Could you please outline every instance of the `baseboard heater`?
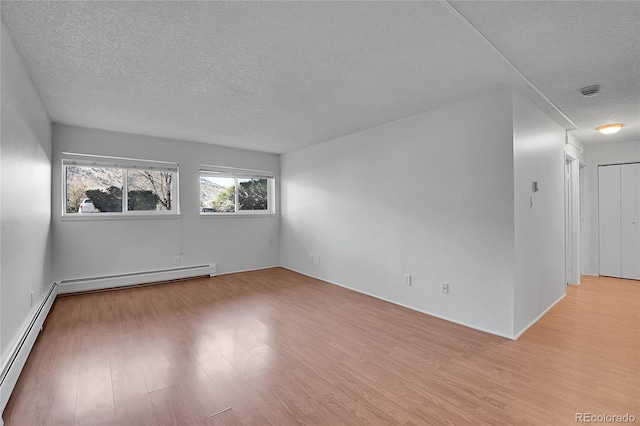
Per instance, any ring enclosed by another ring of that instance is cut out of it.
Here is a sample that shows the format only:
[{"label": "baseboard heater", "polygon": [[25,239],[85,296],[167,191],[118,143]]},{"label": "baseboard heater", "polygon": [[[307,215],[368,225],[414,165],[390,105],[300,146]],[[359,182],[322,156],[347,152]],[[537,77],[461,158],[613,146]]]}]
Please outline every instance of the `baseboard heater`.
[{"label": "baseboard heater", "polygon": [[208,265],[201,265],[150,271],[139,272],[96,277],[66,280],[62,280],[59,287],[58,294],[64,294],[107,289],[127,286],[144,284],[205,276],[215,277],[217,271],[215,263]]},{"label": "baseboard heater", "polygon": [[[19,338],[8,353],[6,359],[2,360],[2,368],[0,378],[0,415],[1,415],[15,386],[38,335],[56,297],[58,285],[54,282],[51,287],[40,304],[31,315],[31,319],[24,324],[20,333],[18,334]],[[0,425],[2,421],[0,417]]]}]

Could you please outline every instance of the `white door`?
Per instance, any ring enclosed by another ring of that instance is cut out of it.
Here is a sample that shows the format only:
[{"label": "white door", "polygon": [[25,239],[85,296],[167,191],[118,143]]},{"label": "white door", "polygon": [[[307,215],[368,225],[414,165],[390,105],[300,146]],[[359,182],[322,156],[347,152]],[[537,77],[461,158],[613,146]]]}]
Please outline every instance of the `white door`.
[{"label": "white door", "polygon": [[622,273],[621,253],[622,245],[621,237],[622,233],[621,224],[621,165],[614,165],[612,166],[601,166],[598,168],[599,184],[599,190],[598,194],[599,204],[599,274],[608,276],[621,277]]},{"label": "white door", "polygon": [[622,234],[621,251],[621,277],[635,279],[640,279],[640,164],[626,164],[621,166],[621,230]]}]

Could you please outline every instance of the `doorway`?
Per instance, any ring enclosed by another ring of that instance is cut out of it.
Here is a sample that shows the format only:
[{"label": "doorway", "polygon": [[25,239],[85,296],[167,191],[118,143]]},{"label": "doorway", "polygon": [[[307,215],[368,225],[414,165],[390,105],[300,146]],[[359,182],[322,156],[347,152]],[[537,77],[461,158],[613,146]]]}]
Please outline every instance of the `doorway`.
[{"label": "doorway", "polygon": [[580,177],[580,165],[578,160],[566,154],[565,161],[565,246],[566,250],[565,255],[565,277],[568,284],[576,285],[580,283],[581,271],[581,255],[580,232],[581,228]]}]

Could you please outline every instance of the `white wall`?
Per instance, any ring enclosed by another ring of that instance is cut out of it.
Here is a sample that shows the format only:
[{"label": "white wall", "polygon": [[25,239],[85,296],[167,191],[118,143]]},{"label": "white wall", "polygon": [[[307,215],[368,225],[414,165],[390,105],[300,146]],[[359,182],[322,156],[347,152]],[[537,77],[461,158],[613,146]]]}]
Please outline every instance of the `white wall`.
[{"label": "white wall", "polygon": [[[479,97],[297,151],[282,155],[282,221],[281,262],[283,266],[442,317],[505,336],[513,336],[514,214],[512,100],[511,90],[504,90]],[[402,273],[413,274],[413,286],[405,286],[402,282]],[[441,281],[450,283],[450,295],[441,294]],[[320,256],[318,263],[311,262],[311,254]]]},{"label": "white wall", "polygon": [[[199,212],[199,164],[205,164],[273,171],[279,175],[279,156],[275,155],[198,143],[119,133],[53,124],[53,211],[54,271],[57,281],[174,268],[174,256],[183,253],[180,266],[193,266],[215,262],[222,273],[275,266],[279,265],[279,218],[277,214],[254,217],[200,217]],[[181,216],[173,218],[146,218],[142,220],[129,217],[116,219],[76,220],[62,217],[63,204],[61,152],[68,152],[178,162],[179,166],[179,191]]]},{"label": "white wall", "polygon": [[[525,329],[547,309],[565,295],[565,227],[564,204],[565,130],[518,93],[514,93],[514,179],[515,201],[515,335]],[[533,193],[533,181],[538,182],[539,190]],[[534,201],[531,208],[531,196]]]},{"label": "white wall", "polygon": [[0,154],[1,158],[0,203],[0,348],[2,364],[7,358],[8,352],[21,334],[23,326],[30,320],[34,310],[31,303],[33,294],[34,306],[42,299],[52,283],[50,255],[51,179],[51,125],[47,114],[3,24],[2,26],[1,47],[1,115]]},{"label": "white wall", "polygon": [[599,275],[599,260],[598,255],[599,251],[598,232],[598,165],[614,164],[634,162],[640,162],[640,141],[627,142],[588,147],[585,149],[586,163],[586,191],[588,198],[585,202],[587,209],[583,225],[587,232],[583,234],[583,269],[585,274],[595,275]]}]

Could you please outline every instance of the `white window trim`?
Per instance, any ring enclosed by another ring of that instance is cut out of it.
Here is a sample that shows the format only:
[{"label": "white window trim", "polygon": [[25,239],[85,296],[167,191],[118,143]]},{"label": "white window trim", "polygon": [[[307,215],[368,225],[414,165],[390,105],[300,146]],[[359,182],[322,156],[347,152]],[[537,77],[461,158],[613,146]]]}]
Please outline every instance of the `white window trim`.
[{"label": "white window trim", "polygon": [[[179,188],[179,165],[172,162],[114,157],[62,152],[62,215],[63,219],[98,220],[106,220],[133,218],[171,218],[180,217]],[[106,212],[86,214],[67,212],[67,181],[66,166],[91,167],[98,167],[122,169],[122,212]],[[128,210],[128,193],[127,170],[169,171],[175,174],[171,184],[172,201],[176,206],[171,210],[146,210],[132,211]]]},{"label": "white window trim", "polygon": [[275,203],[275,173],[271,171],[267,171],[250,169],[245,169],[222,166],[205,165],[201,164],[199,167],[199,177],[206,175],[224,178],[234,178],[234,185],[237,189],[239,179],[267,179],[267,210],[238,210],[238,204],[239,191],[234,191],[235,198],[234,202],[235,212],[200,212],[200,217],[242,217],[273,216],[276,214]]},{"label": "white window trim", "polygon": [[180,214],[158,214],[154,213],[148,214],[131,214],[133,213],[126,214],[115,212],[104,212],[106,213],[86,214],[68,213],[61,218],[62,221],[106,221],[129,220],[165,220],[178,219],[183,216]]}]

